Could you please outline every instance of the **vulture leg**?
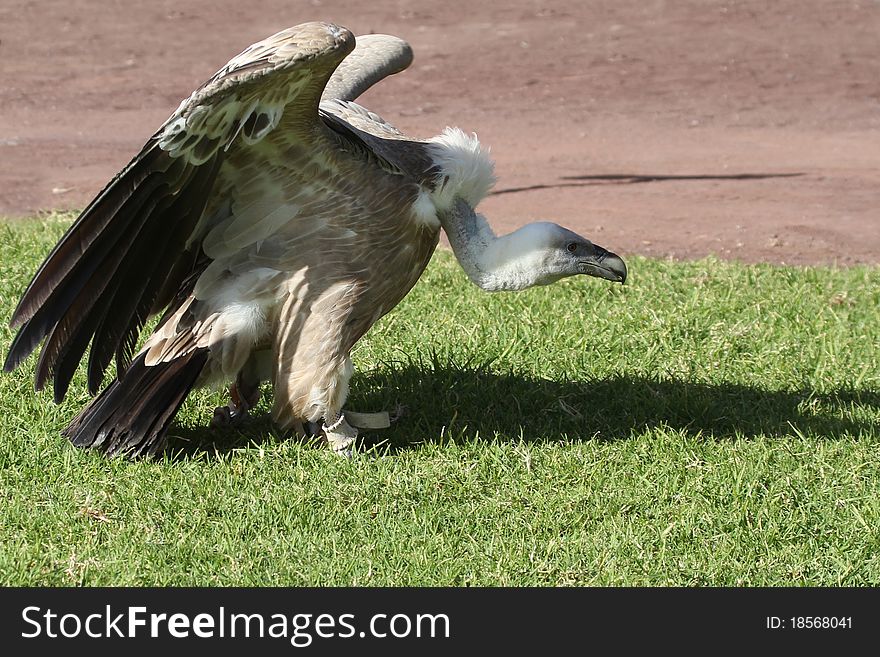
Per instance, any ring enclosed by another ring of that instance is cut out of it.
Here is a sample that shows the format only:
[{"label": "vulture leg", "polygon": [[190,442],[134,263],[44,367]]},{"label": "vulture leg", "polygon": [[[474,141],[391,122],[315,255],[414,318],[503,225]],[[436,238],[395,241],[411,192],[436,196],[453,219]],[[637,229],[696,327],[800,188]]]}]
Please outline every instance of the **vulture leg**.
[{"label": "vulture leg", "polygon": [[211,424],[212,428],[219,428],[238,423],[246,417],[249,410],[257,404],[261,396],[260,391],[260,381],[245,381],[240,373],[235,382],[229,387],[230,402],[225,406],[215,408]]},{"label": "vulture leg", "polygon": [[352,446],[360,429],[376,430],[390,427],[392,422],[397,420],[401,415],[396,415],[392,418],[387,412],[365,413],[344,410],[337,412],[334,422],[311,422],[307,421],[302,423],[302,433],[308,438],[321,438],[337,454],[348,458],[352,457]]},{"label": "vulture leg", "polygon": [[274,348],[274,397],[273,420],[280,430],[294,429],[297,433],[322,437],[335,454],[350,458],[358,432],[342,411],[348,395],[353,368],[347,349],[369,326],[362,327],[363,319],[352,312],[363,284],[356,280],[343,280],[319,290],[313,298],[295,294],[289,295],[275,320],[278,326]]},{"label": "vulture leg", "polygon": [[358,435],[358,430],[350,425],[346,419],[345,415],[341,410],[325,414],[324,422],[322,426],[323,433],[328,445],[335,454],[348,458],[352,458],[352,450],[354,442]]},{"label": "vulture leg", "polygon": [[220,428],[239,423],[247,416],[249,410],[256,406],[261,397],[260,386],[263,378],[260,374],[260,367],[259,358],[254,355],[248,361],[237,376],[235,381],[229,388],[230,402],[225,406],[215,408],[211,424],[211,428]]},{"label": "vulture leg", "polygon": [[[317,421],[294,421],[289,429],[285,430],[287,435],[291,433],[310,439],[317,439],[329,446],[334,453],[345,458],[351,458],[353,454],[353,448],[354,442],[358,435],[358,429],[348,424],[343,413],[339,411],[332,414],[328,413],[328,417],[335,417],[334,421],[329,423],[324,419]],[[227,409],[218,409],[215,414],[219,411]]]}]

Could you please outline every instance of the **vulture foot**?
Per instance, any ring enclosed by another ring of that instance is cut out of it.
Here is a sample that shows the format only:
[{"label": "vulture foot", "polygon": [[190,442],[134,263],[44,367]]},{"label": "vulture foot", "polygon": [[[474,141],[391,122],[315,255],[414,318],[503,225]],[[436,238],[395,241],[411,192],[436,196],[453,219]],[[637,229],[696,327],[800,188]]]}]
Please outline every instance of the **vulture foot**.
[{"label": "vulture foot", "polygon": [[324,443],[336,454],[349,459],[353,457],[354,442],[358,434],[357,429],[347,424],[343,415],[340,414],[336,422],[331,424],[329,428],[324,424],[318,422],[304,421],[301,425],[303,434],[306,438],[319,440]]},{"label": "vulture foot", "polygon": [[228,427],[240,423],[247,415],[249,410],[257,404],[260,398],[259,383],[251,385],[245,384],[240,378],[229,387],[230,401],[227,406],[215,408],[210,426],[215,429]]},{"label": "vulture foot", "polygon": [[[325,423],[322,426],[323,433],[328,445],[335,454],[348,458],[352,458],[354,443],[358,435],[358,429],[350,425],[346,418],[346,415],[341,412],[333,418],[325,418]],[[327,419],[331,420],[329,426],[326,422]]]},{"label": "vulture foot", "polygon": [[213,415],[210,424],[210,429],[220,429],[228,427],[233,424],[233,416],[232,411],[229,406],[223,406],[214,408]]},{"label": "vulture foot", "polygon": [[392,415],[386,412],[372,413],[362,413],[350,411],[343,411],[331,416],[329,423],[326,418],[323,423],[307,421],[301,423],[301,434],[308,438],[317,438],[326,444],[336,454],[345,458],[352,458],[359,429],[377,430],[390,427],[391,423],[399,419],[405,412],[404,407],[398,407]]}]

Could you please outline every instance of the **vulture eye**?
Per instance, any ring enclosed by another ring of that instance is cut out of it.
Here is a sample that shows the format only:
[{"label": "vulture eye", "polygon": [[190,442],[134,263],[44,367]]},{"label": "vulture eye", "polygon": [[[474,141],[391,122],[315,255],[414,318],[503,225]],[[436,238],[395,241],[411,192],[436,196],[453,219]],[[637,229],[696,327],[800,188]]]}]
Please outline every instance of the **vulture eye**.
[{"label": "vulture eye", "polygon": [[567,250],[571,253],[572,253],[576,252],[577,248],[577,244],[573,242],[567,245]]}]

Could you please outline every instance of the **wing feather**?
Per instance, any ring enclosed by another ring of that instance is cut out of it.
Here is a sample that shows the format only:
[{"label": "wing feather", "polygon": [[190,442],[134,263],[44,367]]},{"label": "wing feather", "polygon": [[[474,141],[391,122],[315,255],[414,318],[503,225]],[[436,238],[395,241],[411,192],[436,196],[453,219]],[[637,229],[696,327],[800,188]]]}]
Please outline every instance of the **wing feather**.
[{"label": "wing feather", "polygon": [[[50,377],[54,378],[54,393],[56,401],[62,401],[77,365],[81,359],[97,326],[108,311],[106,300],[115,294],[126,271],[123,261],[136,240],[154,242],[155,236],[150,234],[153,226],[144,223],[142,219],[130,243],[120,243],[115,250],[104,259],[99,268],[73,301],[46,338],[36,368],[35,389],[42,389]],[[157,204],[156,198],[152,200],[137,213],[144,218],[149,217]]]},{"label": "wing feather", "polygon": [[[176,292],[186,274],[193,269],[194,259],[170,246],[183,243],[202,213],[220,163],[219,159],[211,166],[199,167],[194,173],[194,179],[188,182],[188,195],[178,195],[164,211],[162,219],[152,223],[158,232],[155,251],[140,250],[132,254],[127,273],[118,277],[117,290],[105,305],[113,311],[105,313],[95,333],[90,354],[88,384],[91,392],[97,392],[106,369],[115,353],[117,362],[117,375],[121,374],[130,362],[140,332],[149,317],[163,286],[171,285]],[[162,302],[160,308],[164,308],[170,300]],[[169,230],[165,229],[165,225],[174,226]]]},{"label": "wing feather", "polygon": [[10,322],[18,331],[3,368],[12,371],[45,339],[34,380],[38,389],[54,376],[56,400],[63,398],[76,367],[91,341],[89,388],[95,392],[114,353],[120,370],[128,364],[139,333],[149,315],[172,303],[202,258],[198,228],[219,179],[235,175],[235,168],[224,168],[229,150],[236,150],[238,162],[260,156],[259,148],[250,150],[277,126],[283,113],[291,113],[300,133],[294,136],[307,145],[318,122],[317,108],[323,88],[336,66],[354,48],[354,37],[347,30],[329,24],[313,23],[292,27],[246,49],[185,100],[128,166],[123,169],[86,208],[48,256],[25,291]]},{"label": "wing feather", "polygon": [[324,90],[322,97],[323,101],[336,100],[353,101],[373,85],[387,77],[405,70],[413,61],[413,50],[405,40],[389,35],[371,34],[357,37],[356,47],[334,72]]}]

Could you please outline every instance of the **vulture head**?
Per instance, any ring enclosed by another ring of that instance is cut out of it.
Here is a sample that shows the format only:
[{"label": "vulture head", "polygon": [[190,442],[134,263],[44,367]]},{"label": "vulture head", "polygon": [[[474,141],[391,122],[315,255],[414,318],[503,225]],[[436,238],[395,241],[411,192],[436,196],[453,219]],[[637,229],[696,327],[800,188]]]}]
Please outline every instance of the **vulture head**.
[{"label": "vulture head", "polygon": [[507,269],[520,274],[516,279],[526,284],[513,289],[540,285],[546,285],[567,277],[582,274],[598,277],[614,282],[625,282],[627,275],[626,265],[620,257],[574,232],[555,223],[541,221],[529,224],[502,238],[497,239],[489,246],[487,255],[492,261],[493,268],[497,270]]}]

